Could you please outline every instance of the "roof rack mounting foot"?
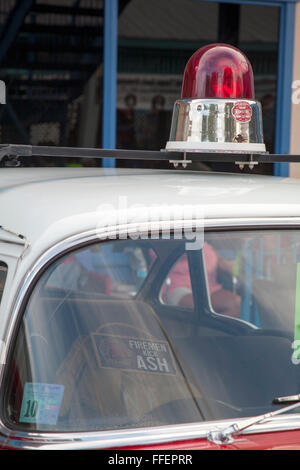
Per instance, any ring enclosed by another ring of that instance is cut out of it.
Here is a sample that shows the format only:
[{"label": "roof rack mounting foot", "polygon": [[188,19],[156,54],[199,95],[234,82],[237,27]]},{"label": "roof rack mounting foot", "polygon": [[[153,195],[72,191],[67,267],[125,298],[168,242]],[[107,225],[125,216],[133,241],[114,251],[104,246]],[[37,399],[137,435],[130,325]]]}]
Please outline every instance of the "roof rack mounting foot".
[{"label": "roof rack mounting foot", "polygon": [[184,159],[182,160],[169,160],[169,163],[173,164],[174,168],[176,168],[180,165],[182,165],[183,168],[185,168],[190,164],[192,163],[192,160],[187,160],[186,157],[186,152],[184,152]]},{"label": "roof rack mounting foot", "polygon": [[245,165],[247,165],[251,171],[255,167],[253,166],[258,165],[258,161],[254,161],[253,156],[253,154],[251,154],[249,160],[250,161],[236,161],[235,164],[238,165],[241,170],[243,170]]}]

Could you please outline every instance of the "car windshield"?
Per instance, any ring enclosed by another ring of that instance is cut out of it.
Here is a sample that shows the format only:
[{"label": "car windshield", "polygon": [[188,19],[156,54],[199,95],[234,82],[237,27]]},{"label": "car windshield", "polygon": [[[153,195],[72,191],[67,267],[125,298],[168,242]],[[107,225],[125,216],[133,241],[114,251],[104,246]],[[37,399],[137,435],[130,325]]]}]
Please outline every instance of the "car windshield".
[{"label": "car windshield", "polygon": [[4,406],[6,423],[15,429],[63,432],[97,430],[109,430],[175,424],[251,416],[275,410],[272,398],[300,393],[300,235],[298,231],[271,230],[207,231],[200,248],[175,237],[99,241],[66,254],[45,270],[33,288],[19,326],[13,349],[9,358]]}]

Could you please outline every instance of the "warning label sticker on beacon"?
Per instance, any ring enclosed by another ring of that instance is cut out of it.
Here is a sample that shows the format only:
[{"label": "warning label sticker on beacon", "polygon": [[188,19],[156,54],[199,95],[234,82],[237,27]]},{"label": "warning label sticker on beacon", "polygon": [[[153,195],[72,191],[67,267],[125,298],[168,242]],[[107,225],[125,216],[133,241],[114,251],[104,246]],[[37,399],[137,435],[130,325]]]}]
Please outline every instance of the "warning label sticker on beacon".
[{"label": "warning label sticker on beacon", "polygon": [[239,122],[245,122],[245,123],[250,121],[252,116],[252,111],[251,107],[249,103],[245,101],[239,101],[233,106],[232,110],[232,114],[235,120]]}]

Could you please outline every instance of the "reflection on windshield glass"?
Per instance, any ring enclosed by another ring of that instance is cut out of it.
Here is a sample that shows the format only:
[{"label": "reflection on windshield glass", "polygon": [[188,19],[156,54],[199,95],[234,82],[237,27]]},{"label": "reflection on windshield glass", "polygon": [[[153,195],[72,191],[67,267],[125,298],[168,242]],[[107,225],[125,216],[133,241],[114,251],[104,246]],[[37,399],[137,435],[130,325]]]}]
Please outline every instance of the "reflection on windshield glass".
[{"label": "reflection on windshield glass", "polygon": [[252,416],[274,410],[272,398],[300,393],[300,239],[297,231],[244,231],[240,232],[206,232],[203,249],[186,251],[185,240],[122,240],[96,244],[76,251],[55,262],[41,277],[34,289],[26,309],[10,363],[10,377],[5,405],[8,422],[20,428],[56,431],[101,430],[163,425]]}]

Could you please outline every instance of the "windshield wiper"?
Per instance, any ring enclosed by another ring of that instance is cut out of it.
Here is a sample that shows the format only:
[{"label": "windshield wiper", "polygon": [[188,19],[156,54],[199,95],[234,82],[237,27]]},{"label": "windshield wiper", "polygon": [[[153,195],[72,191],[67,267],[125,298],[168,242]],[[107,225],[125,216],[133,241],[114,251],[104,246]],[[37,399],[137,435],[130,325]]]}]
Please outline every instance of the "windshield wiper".
[{"label": "windshield wiper", "polygon": [[207,435],[207,439],[212,442],[216,444],[226,445],[231,443],[234,441],[233,437],[252,426],[260,423],[268,419],[288,411],[290,411],[300,406],[300,395],[290,395],[292,396],[281,397],[277,397],[273,400],[273,404],[278,404],[293,403],[278,410],[260,415],[244,420],[240,423],[234,423],[222,430],[210,431]]},{"label": "windshield wiper", "polygon": [[281,397],[278,397],[274,398],[272,403],[276,405],[279,404],[286,404],[299,403],[300,401],[300,394],[296,394],[298,395],[293,395]]}]

